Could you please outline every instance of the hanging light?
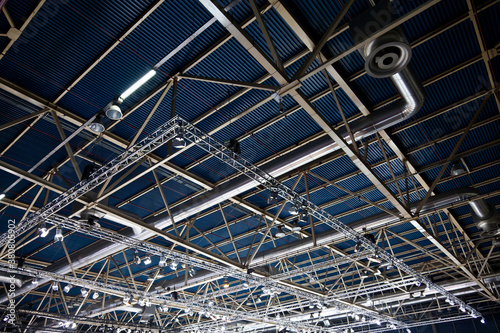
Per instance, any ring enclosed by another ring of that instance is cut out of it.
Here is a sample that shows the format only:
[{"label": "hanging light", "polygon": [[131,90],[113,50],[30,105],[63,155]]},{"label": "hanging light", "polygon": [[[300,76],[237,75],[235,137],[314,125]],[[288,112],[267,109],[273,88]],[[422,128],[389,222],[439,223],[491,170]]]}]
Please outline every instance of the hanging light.
[{"label": "hanging light", "polygon": [[38,228],[38,234],[40,238],[45,238],[49,233],[49,231],[47,227],[46,226],[45,222],[41,222]]},{"label": "hanging light", "polygon": [[69,293],[69,292],[73,287],[73,285],[69,284],[67,284],[63,289],[65,293]]},{"label": "hanging light", "polygon": [[81,294],[83,297],[87,297],[89,291],[85,288],[81,288],[80,290]]},{"label": "hanging light", "polygon": [[141,258],[140,258],[137,250],[135,250],[133,258],[133,262],[138,265],[141,264],[142,261]]},{"label": "hanging light", "polygon": [[52,285],[52,290],[55,292],[57,292],[59,288],[58,284],[57,282],[53,282]]},{"label": "hanging light", "polygon": [[307,222],[308,214],[308,209],[303,207],[300,213],[298,221],[299,220],[301,222]]},{"label": "hanging light", "polygon": [[461,163],[458,161],[457,161],[452,164],[451,173],[452,176],[458,176],[464,174],[465,172],[464,168],[463,168]]},{"label": "hanging light", "polygon": [[177,128],[176,131],[176,136],[172,141],[172,146],[177,149],[180,149],[185,147],[186,146],[186,142],[184,138],[184,132],[183,128]]},{"label": "hanging light", "polygon": [[284,106],[281,100],[279,103],[278,113],[279,112],[280,114],[284,113]]},{"label": "hanging light", "polygon": [[298,220],[297,220],[293,222],[292,225],[292,226],[291,230],[295,232],[301,231],[302,228],[301,227],[298,223]]},{"label": "hanging light", "polygon": [[90,130],[96,133],[102,133],[105,129],[105,127],[102,122],[103,114],[99,113],[95,118],[89,125]]},{"label": "hanging light", "polygon": [[99,296],[99,294],[96,290],[92,295],[92,299],[96,300]]},{"label": "hanging light", "polygon": [[151,257],[149,255],[145,257],[144,260],[144,264],[146,265],[150,265],[152,261]]},{"label": "hanging light", "polygon": [[165,267],[167,262],[167,259],[165,255],[163,255],[160,257],[159,264],[158,262],[159,267]]},{"label": "hanging light", "polygon": [[118,120],[122,118],[123,114],[119,105],[117,104],[112,104],[106,111],[106,115],[109,119],[114,120]]},{"label": "hanging light", "polygon": [[56,228],[56,232],[54,238],[54,242],[56,242],[63,241],[64,237],[62,231],[62,229],[58,228]]},{"label": "hanging light", "polygon": [[379,265],[382,261],[379,256],[378,252],[375,252],[374,254],[367,257],[368,260],[372,262],[379,263]]},{"label": "hanging light", "polygon": [[127,293],[123,296],[123,303],[126,304],[130,304],[132,299],[133,299],[132,295]]},{"label": "hanging light", "polygon": [[176,258],[174,258],[170,264],[170,268],[173,270],[176,270],[179,264],[179,260]]},{"label": "hanging light", "polygon": [[223,288],[225,289],[229,288],[230,284],[229,286],[229,282],[226,277],[223,282]]},{"label": "hanging light", "polygon": [[354,252],[358,253],[357,252],[361,251],[362,244],[360,240],[359,239],[356,243],[354,250]]},{"label": "hanging light", "polygon": [[270,193],[268,199],[268,205],[274,205],[278,203],[279,196],[278,193],[278,189],[274,187],[271,187],[270,189]]},{"label": "hanging light", "polygon": [[298,215],[299,213],[299,208],[296,204],[292,204],[292,205],[288,211],[291,215]]},{"label": "hanging light", "polygon": [[277,231],[276,231],[275,235],[277,238],[281,238],[286,236],[285,231],[284,233],[283,229],[281,225],[277,227]]}]

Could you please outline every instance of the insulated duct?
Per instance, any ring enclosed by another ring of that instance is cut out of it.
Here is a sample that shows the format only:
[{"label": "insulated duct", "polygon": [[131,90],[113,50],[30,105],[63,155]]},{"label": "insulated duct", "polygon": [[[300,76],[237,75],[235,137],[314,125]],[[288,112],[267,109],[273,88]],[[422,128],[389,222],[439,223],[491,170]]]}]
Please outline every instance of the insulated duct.
[{"label": "insulated duct", "polygon": [[[410,117],[418,112],[424,103],[424,92],[421,84],[413,71],[407,67],[400,66],[400,71],[390,77],[402,97],[399,100],[377,111],[366,117],[351,123],[350,127],[355,140],[359,140],[396,124]],[[242,175],[216,188],[171,209],[171,213],[177,222],[181,221],[255,187],[259,183]],[[318,139],[273,160],[264,165],[260,168],[275,177],[277,177],[333,152],[340,148],[328,135]],[[79,252],[71,254],[70,258],[74,268],[76,269],[125,249],[124,245],[102,241],[98,241]],[[172,225],[168,212],[155,216],[144,221],[159,229],[166,229]],[[68,260],[64,258],[47,267],[48,271],[66,275],[71,271]],[[140,240],[146,240],[154,235],[149,232],[143,232],[137,235],[130,228],[126,228],[121,234]],[[17,290],[18,296],[36,287],[29,283]],[[347,142],[351,142],[350,136],[346,129],[342,128],[338,132]],[[379,54],[380,45],[374,44],[372,48]],[[7,298],[4,293],[0,298],[0,303],[6,302]],[[200,278],[204,275],[199,272],[195,278]],[[39,281],[43,283],[48,281]]]}]

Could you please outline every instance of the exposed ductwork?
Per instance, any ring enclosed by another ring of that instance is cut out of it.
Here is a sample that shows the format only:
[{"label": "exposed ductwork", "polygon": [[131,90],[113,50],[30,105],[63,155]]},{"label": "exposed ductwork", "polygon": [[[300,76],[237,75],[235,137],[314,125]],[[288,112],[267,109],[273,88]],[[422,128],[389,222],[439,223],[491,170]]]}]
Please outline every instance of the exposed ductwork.
[{"label": "exposed ductwork", "polygon": [[19,289],[23,284],[24,280],[16,276],[13,277],[12,278],[10,274],[4,272],[0,272],[0,281],[1,283],[5,283],[8,287],[8,285],[13,284],[17,286]]},{"label": "exposed ductwork", "polygon": [[[391,73],[391,79],[401,95],[399,100],[364,118],[351,123],[350,128],[355,140],[359,140],[389,127],[414,115],[422,107],[424,100],[424,90],[418,79],[412,70],[407,67],[410,56],[404,56],[404,50],[411,50],[404,42],[404,38],[396,34],[396,37],[384,37],[381,44],[378,39],[366,45],[364,49],[365,55],[374,60],[376,65],[380,55],[389,60],[378,62],[386,71]],[[257,186],[256,182],[242,175],[216,188],[171,209],[172,216],[179,222],[204,210]],[[339,149],[338,145],[329,137],[325,136],[287,154],[277,158],[261,167],[264,171],[276,177],[288,172],[322,157]],[[125,249],[124,245],[100,240],[81,251],[69,256],[75,270],[90,263]],[[166,212],[144,221],[160,229],[166,229],[172,225],[169,214]],[[68,260],[64,258],[49,266],[46,270],[65,275],[71,271]],[[121,234],[140,240],[144,240],[154,235],[149,232],[138,233],[130,228],[126,228]],[[36,287],[29,283],[18,289],[16,294],[20,295]],[[349,133],[344,127],[339,133],[347,142],[351,141]],[[195,279],[212,278],[199,271]],[[6,295],[1,295],[0,302],[7,301]],[[261,255],[253,261],[258,264]],[[331,242],[327,236],[324,242]],[[394,49],[396,43],[399,48]],[[310,245],[299,245],[307,247]],[[43,283],[48,281],[39,281]]]}]

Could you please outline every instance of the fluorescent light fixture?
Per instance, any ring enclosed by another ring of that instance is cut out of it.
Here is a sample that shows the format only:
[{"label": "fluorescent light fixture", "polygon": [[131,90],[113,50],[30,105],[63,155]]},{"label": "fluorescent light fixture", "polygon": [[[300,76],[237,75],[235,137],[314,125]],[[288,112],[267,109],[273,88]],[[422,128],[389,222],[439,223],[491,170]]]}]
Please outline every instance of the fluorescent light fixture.
[{"label": "fluorescent light fixture", "polygon": [[155,70],[151,70],[147,73],[140,79],[125,91],[120,97],[120,98],[124,100],[144,84],[157,73],[156,72]]}]

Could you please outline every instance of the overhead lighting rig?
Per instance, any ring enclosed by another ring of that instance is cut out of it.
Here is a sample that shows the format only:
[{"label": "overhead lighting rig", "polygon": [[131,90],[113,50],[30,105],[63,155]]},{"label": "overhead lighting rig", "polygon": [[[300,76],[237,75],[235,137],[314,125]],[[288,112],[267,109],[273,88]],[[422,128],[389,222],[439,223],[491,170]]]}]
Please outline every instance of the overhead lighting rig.
[{"label": "overhead lighting rig", "polygon": [[[83,227],[73,220],[64,217],[60,219],[54,214],[59,210],[102,183],[142,157],[175,137],[177,128],[182,128],[184,137],[206,151],[239,171],[263,186],[271,190],[272,202],[281,197],[293,204],[300,202],[302,210],[307,210],[308,214],[343,234],[348,238],[358,243],[366,249],[372,252],[377,252],[381,260],[392,263],[396,267],[449,298],[459,305],[463,305],[469,313],[480,316],[479,312],[404,263],[328,213],[317,206],[254,165],[244,159],[238,154],[231,154],[224,145],[178,116],[176,116],[160,127],[153,133],[115,158],[95,172],[86,180],[80,182],[37,211],[31,214],[17,225],[15,232],[20,235],[45,220],[76,231],[81,232]],[[158,255],[164,254],[178,260],[182,258],[183,262],[207,269],[242,280],[249,279],[261,285],[266,284],[272,284],[278,290],[308,299],[321,299],[323,298],[301,290],[277,283],[271,279],[253,275],[248,276],[242,272],[213,263],[171,251],[108,231],[103,228],[88,228],[87,232],[101,238],[119,242],[134,248],[144,247],[147,253]],[[400,328],[406,327],[404,323],[380,315],[374,312],[361,309],[357,307],[339,303],[339,306],[347,306],[351,311],[388,322]],[[0,247],[7,243],[7,234],[0,236]]]}]

